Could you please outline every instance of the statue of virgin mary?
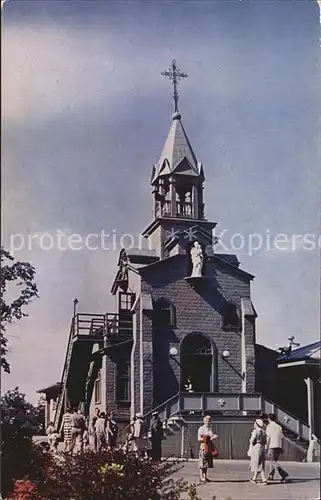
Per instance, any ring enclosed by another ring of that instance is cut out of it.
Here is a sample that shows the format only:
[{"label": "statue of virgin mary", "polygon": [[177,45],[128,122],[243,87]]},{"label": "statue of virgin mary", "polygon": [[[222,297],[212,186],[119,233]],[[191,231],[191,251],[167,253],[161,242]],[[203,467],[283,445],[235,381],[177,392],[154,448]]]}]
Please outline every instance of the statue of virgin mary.
[{"label": "statue of virgin mary", "polygon": [[200,244],[196,241],[191,249],[190,254],[192,262],[193,267],[191,277],[202,277],[202,272],[204,260],[202,248]]}]

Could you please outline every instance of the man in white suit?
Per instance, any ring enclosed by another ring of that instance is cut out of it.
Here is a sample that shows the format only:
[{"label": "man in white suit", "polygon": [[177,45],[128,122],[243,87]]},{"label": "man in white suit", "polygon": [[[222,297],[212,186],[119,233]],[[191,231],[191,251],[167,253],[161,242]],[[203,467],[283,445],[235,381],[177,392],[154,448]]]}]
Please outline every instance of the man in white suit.
[{"label": "man in white suit", "polygon": [[280,475],[282,483],[286,481],[289,475],[280,465],[278,460],[283,451],[283,434],[282,427],[276,423],[276,418],[275,414],[270,413],[268,417],[269,422],[266,429],[268,455],[270,459],[270,473],[268,479],[273,480],[275,475],[276,469]]}]

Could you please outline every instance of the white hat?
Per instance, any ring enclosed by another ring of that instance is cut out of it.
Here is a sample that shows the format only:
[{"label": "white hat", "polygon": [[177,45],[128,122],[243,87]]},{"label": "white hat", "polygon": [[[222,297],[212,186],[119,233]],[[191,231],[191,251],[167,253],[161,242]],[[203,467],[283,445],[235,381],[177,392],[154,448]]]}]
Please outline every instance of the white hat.
[{"label": "white hat", "polygon": [[152,414],[152,416],[158,416],[159,415],[158,411],[154,411]]},{"label": "white hat", "polygon": [[136,417],[139,418],[143,418],[143,416],[141,412],[137,412],[139,413],[136,413]]}]

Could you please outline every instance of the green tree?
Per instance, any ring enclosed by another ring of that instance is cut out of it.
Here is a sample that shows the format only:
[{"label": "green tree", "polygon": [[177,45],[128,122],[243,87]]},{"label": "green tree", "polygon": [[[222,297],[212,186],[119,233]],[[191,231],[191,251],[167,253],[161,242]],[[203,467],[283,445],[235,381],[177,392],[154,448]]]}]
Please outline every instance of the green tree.
[{"label": "green tree", "polygon": [[[9,325],[27,315],[23,308],[27,305],[36,297],[38,297],[38,291],[36,283],[34,282],[35,270],[33,266],[29,263],[16,261],[12,255],[1,246],[1,261],[0,290],[1,310],[0,308],[1,320],[0,351],[1,361],[1,366],[5,372],[10,373],[10,366],[6,358],[8,350],[8,346],[7,329]],[[15,292],[12,300],[8,299],[8,288],[12,289],[12,284]]]},{"label": "green tree", "polygon": [[42,403],[35,407],[31,403],[27,401],[25,395],[17,388],[7,391],[1,398],[1,455],[2,477],[2,493],[7,493],[12,486],[14,479],[21,478],[25,476],[28,472],[28,467],[31,461],[32,451],[32,440],[33,436],[43,431],[44,425],[44,408]]}]

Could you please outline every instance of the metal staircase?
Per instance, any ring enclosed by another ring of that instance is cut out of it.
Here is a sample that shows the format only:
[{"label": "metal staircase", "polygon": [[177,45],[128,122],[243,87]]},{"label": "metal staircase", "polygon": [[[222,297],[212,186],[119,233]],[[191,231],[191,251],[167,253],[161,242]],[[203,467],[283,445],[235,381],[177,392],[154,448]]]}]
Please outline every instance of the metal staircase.
[{"label": "metal staircase", "polygon": [[132,339],[132,320],[122,314],[113,313],[99,314],[94,314],[78,313],[72,319],[65,360],[62,373],[61,390],[58,401],[55,416],[54,424],[56,428],[60,427],[62,416],[68,406],[76,406],[82,409],[87,407],[86,395],[87,379],[90,363],[92,359],[94,345],[98,344],[100,348],[107,348],[119,343]]},{"label": "metal staircase", "polygon": [[54,424],[56,428],[59,428],[63,414],[67,405],[78,405],[84,403],[84,397],[82,389],[84,388],[89,364],[92,353],[93,345],[97,343],[102,346],[105,330],[106,332],[106,315],[98,314],[76,314],[72,319],[61,383],[61,390],[57,405]]}]

